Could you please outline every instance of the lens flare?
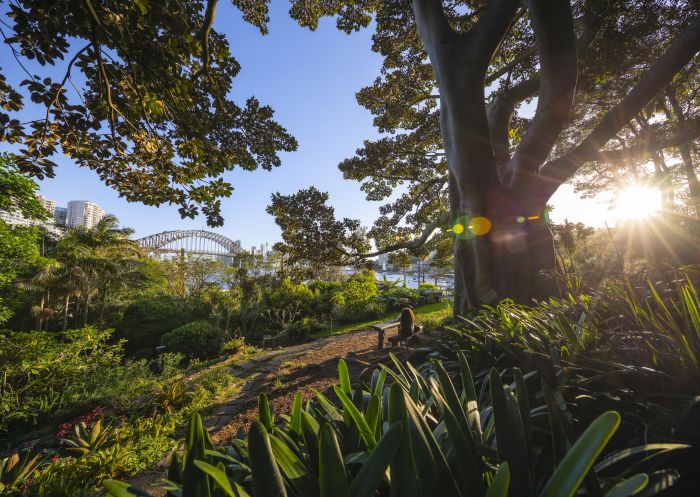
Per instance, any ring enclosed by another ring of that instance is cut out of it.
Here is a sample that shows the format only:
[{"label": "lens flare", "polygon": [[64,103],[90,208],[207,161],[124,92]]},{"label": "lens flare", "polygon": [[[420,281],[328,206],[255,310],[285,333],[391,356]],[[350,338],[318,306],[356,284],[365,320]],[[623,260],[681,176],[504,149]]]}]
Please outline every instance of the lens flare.
[{"label": "lens flare", "polygon": [[490,231],[492,227],[492,223],[488,218],[481,216],[475,216],[472,220],[469,226],[472,233],[477,236],[481,236],[486,235]]},{"label": "lens flare", "polygon": [[456,223],[453,227],[453,232],[458,235],[462,234],[463,233],[465,229],[463,224],[459,223]]}]

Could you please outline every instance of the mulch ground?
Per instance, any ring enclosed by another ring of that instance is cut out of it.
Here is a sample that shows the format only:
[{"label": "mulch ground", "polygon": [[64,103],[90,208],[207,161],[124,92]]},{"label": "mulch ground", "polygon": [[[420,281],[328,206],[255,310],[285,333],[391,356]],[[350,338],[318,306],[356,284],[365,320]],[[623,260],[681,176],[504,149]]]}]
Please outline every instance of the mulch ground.
[{"label": "mulch ground", "polygon": [[389,350],[376,351],[377,335],[375,331],[360,331],[326,339],[322,346],[300,354],[280,364],[278,368],[266,374],[264,379],[254,391],[247,392],[244,398],[238,400],[236,411],[226,425],[212,434],[215,442],[224,443],[247,431],[252,421],[258,418],[257,395],[261,390],[266,393],[272,407],[276,413],[290,413],[296,392],[301,390],[305,401],[314,396],[316,391],[326,394],[332,392],[332,386],[338,383],[337,363],[340,358],[345,358],[352,381],[358,381],[362,374],[369,375],[378,360],[386,358]]}]

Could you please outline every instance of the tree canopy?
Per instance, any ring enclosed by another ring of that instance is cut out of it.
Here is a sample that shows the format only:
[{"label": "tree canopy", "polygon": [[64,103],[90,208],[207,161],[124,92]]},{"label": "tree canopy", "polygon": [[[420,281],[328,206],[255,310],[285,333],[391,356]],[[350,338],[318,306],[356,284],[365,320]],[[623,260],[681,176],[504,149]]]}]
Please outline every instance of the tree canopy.
[{"label": "tree canopy", "polygon": [[[10,83],[0,67],[0,140],[19,145],[17,163],[21,171],[40,178],[55,176],[53,157],[60,150],[81,166],[95,170],[101,179],[126,199],[156,206],[165,203],[177,205],[183,218],[204,214],[210,226],[221,226],[220,199],[231,195],[233,187],[219,176],[236,167],[252,171],[259,167],[268,170],[280,165],[279,151],[295,151],[297,143],[273,117],[273,110],[251,96],[242,105],[229,98],[232,82],[240,68],[224,36],[213,29],[217,1],[155,2],[21,0],[7,4],[9,23],[3,22],[0,31],[16,60],[3,60],[3,66],[16,62],[27,77],[18,85]],[[267,2],[234,1],[246,20],[266,33]],[[28,121],[22,117],[31,104],[38,107],[41,118]],[[59,78],[50,77],[57,70],[62,74]]]}]

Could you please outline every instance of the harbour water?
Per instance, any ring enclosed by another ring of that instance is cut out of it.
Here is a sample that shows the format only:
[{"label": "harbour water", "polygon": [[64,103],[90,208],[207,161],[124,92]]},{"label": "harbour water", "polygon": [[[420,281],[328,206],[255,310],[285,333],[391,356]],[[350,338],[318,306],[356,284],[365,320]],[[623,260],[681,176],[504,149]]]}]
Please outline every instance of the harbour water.
[{"label": "harbour water", "polygon": [[[430,275],[425,275],[421,282],[436,284],[442,289],[449,289],[453,288],[453,279],[450,277],[446,277],[443,275],[437,277]],[[387,281],[396,282],[399,286],[403,286],[403,274],[394,272],[384,271],[377,271],[376,274],[377,280],[383,281],[385,277]],[[419,284],[418,278],[418,274],[414,272],[410,272],[406,274],[406,286],[410,288],[418,288]]]}]

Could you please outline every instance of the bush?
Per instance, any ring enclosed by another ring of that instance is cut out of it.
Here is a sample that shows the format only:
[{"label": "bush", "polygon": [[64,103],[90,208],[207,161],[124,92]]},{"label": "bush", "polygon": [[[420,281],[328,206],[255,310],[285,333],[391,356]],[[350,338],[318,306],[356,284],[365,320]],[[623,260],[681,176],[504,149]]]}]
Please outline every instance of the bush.
[{"label": "bush", "polygon": [[220,329],[206,321],[197,321],[179,327],[171,332],[164,335],[161,340],[161,344],[166,346],[169,352],[181,353],[188,358],[208,359],[216,357],[222,354],[226,340],[225,333]]},{"label": "bush", "polygon": [[415,306],[419,300],[419,294],[417,290],[405,287],[398,286],[394,286],[389,288],[382,294],[381,299],[386,305],[389,311],[390,310],[398,311],[409,306]]},{"label": "bush", "polygon": [[419,286],[417,293],[418,293],[418,305],[424,305],[439,302],[443,297],[443,293],[437,285],[429,283],[421,283]]},{"label": "bush", "polygon": [[[0,334],[0,362],[3,366],[4,384],[0,398],[0,433],[11,426],[18,428],[32,424],[43,424],[58,412],[67,417],[97,403],[119,409],[129,404],[135,398],[153,389],[166,375],[174,375],[172,369],[160,374],[153,373],[146,361],[124,360],[121,343],[111,344],[112,330],[97,330],[91,326],[59,334],[40,332]],[[23,433],[23,429],[14,429],[13,433]]]},{"label": "bush", "polygon": [[305,317],[289,325],[287,329],[288,340],[290,344],[294,344],[302,342],[306,340],[314,333],[321,331],[325,328],[324,325],[317,320],[312,318]]},{"label": "bush", "polygon": [[[660,482],[672,484],[674,479],[665,472],[629,475],[640,453],[648,461],[662,449],[680,449],[682,445],[642,446],[615,451],[608,443],[620,424],[620,414],[609,410],[585,425],[573,427],[548,384],[530,380],[517,369],[510,374],[492,369],[475,382],[465,358],[460,356],[461,372],[449,374],[440,362],[409,371],[394,357],[395,371],[389,378],[384,370],[375,370],[369,383],[352,386],[346,363],[339,361],[340,384],[332,387],[338,399],[335,403],[320,393],[303,407],[301,391],[297,395],[292,412],[277,421],[265,393],[259,395],[259,418],[250,427],[247,446],[238,438],[231,447],[216,450],[197,413],[191,419],[182,457],[173,457],[168,475],[175,488],[199,488],[202,495],[213,494],[222,481],[231,491],[226,495],[320,495],[354,495],[387,497],[395,495],[432,496],[495,495],[563,496],[588,495],[631,496],[648,486],[650,496],[666,486],[654,487]],[[138,495],[127,484],[109,480],[105,485],[110,496]],[[514,381],[516,396],[500,375]],[[593,466],[601,453],[608,455],[600,465]],[[530,406],[535,406],[543,415],[531,415]],[[185,464],[193,464],[199,469],[186,471]],[[225,465],[219,462],[224,458],[230,463]],[[384,477],[389,469],[392,479]],[[323,488],[341,491],[323,492]]]},{"label": "bush", "polygon": [[377,301],[373,301],[358,309],[354,309],[342,308],[339,317],[340,321],[351,323],[369,321],[382,318],[386,313],[386,306],[382,303]]},{"label": "bush", "polygon": [[350,312],[361,311],[371,303],[375,302],[379,294],[375,274],[372,270],[364,270],[351,276],[343,286],[342,291],[335,295],[337,302],[346,310]]},{"label": "bush", "polygon": [[141,349],[154,348],[160,344],[163,335],[184,324],[186,319],[182,311],[170,297],[161,296],[135,302],[126,309],[122,320],[117,329],[118,333],[127,340],[125,348],[128,353],[132,354]]}]

